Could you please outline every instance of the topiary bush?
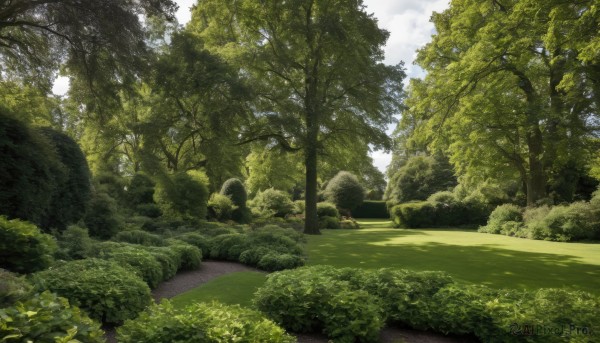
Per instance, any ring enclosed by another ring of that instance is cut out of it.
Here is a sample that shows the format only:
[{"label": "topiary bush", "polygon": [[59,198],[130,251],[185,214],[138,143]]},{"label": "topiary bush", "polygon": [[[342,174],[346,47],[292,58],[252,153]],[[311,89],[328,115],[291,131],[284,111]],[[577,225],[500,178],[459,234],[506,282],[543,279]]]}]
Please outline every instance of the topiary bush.
[{"label": "topiary bush", "polygon": [[332,203],[328,202],[321,202],[317,203],[317,214],[319,218],[324,217],[332,217],[339,218],[340,214],[336,207],[336,205]]},{"label": "topiary bush", "polygon": [[509,235],[513,231],[514,223],[523,223],[523,210],[518,206],[511,204],[503,204],[505,205],[498,206],[490,215],[487,225],[479,228],[479,232],[498,234],[504,234]]},{"label": "topiary bush", "polygon": [[145,282],[129,269],[121,266],[117,262],[92,258],[67,262],[54,268],[34,274],[34,283],[37,291],[49,290],[68,299],[70,303],[86,311],[91,318],[107,323],[118,324],[127,319],[135,318],[137,314],[151,303],[150,290]]},{"label": "topiary bush", "polygon": [[89,256],[92,248],[93,242],[88,233],[87,229],[75,225],[71,225],[58,236],[59,252],[58,250],[57,256],[67,260],[82,259]]},{"label": "topiary bush", "polygon": [[76,307],[70,306],[67,300],[49,292],[44,292],[32,296],[14,306],[0,309],[0,335],[4,342],[75,342],[98,343],[105,342],[104,333],[100,328],[100,324],[94,321]]},{"label": "topiary bush", "polygon": [[226,196],[231,199],[234,205],[240,208],[246,208],[247,194],[244,184],[237,178],[231,178],[224,182],[220,191],[220,194]]},{"label": "topiary bush", "polygon": [[96,238],[104,239],[108,239],[115,235],[121,228],[123,226],[121,217],[118,215],[117,204],[114,198],[103,192],[96,192],[91,199],[86,213],[84,217],[84,222],[89,231],[89,235]]},{"label": "topiary bush", "polygon": [[160,179],[155,188],[154,199],[165,215],[177,218],[188,219],[205,219],[207,214],[207,205],[209,193],[208,186],[201,176],[195,176],[184,173],[178,173],[171,176],[166,176]]},{"label": "topiary bush", "polygon": [[175,309],[166,299],[159,305],[154,305],[140,315],[137,319],[128,321],[117,330],[118,341],[124,343],[144,342],[167,343],[176,342],[187,343],[208,342],[206,343],[250,342],[292,343],[296,340],[287,334],[284,330],[258,312],[237,306],[224,305],[217,303],[199,303],[191,305],[183,309]]},{"label": "topiary bush", "polygon": [[223,221],[228,220],[232,218],[233,211],[237,208],[229,197],[221,194],[213,193],[208,202],[208,217],[212,219]]},{"label": "topiary bush", "polygon": [[[263,255],[256,264],[258,268],[270,272],[274,271],[278,271],[286,269],[292,269],[298,267],[303,266],[305,263],[304,259],[298,255],[278,252],[271,252]],[[242,259],[240,255],[240,262]]]},{"label": "topiary bush", "polygon": [[256,291],[254,302],[258,309],[285,328],[294,332],[318,332],[322,330],[331,339],[337,342],[374,342],[378,341],[380,331],[384,324],[383,314],[376,298],[364,291],[352,289],[346,281],[340,281],[319,273],[312,266],[297,269],[270,274],[265,284]]},{"label": "topiary bush", "polygon": [[258,192],[254,199],[251,201],[250,206],[254,212],[258,213],[260,216],[271,217],[285,217],[285,216],[293,213],[294,208],[294,204],[292,203],[290,195],[282,191],[277,190],[273,188],[271,188],[261,192]]},{"label": "topiary bush", "polygon": [[149,246],[164,246],[166,245],[162,237],[158,235],[149,233],[141,230],[131,230],[127,231],[122,231],[117,234],[112,240],[119,242],[123,242],[142,245]]},{"label": "topiary bush", "polygon": [[53,261],[53,255],[57,249],[57,244],[52,236],[42,233],[34,224],[16,219],[10,220],[3,216],[0,216],[0,267],[18,273],[29,273],[41,270],[50,266]]},{"label": "topiary bush", "polygon": [[361,205],[365,197],[365,190],[356,176],[348,172],[341,171],[328,182],[324,192],[325,199],[330,202],[334,203],[339,208],[351,211]]},{"label": "topiary bush", "polygon": [[203,254],[201,250],[197,247],[180,240],[174,239],[170,239],[166,241],[169,245],[168,247],[172,250],[176,252],[179,256],[180,264],[179,262],[178,270],[194,270],[199,268],[200,266]]},{"label": "topiary bush", "polygon": [[109,245],[105,244],[100,246],[98,254],[96,256],[100,258],[117,262],[122,266],[128,266],[140,277],[147,283],[150,288],[156,288],[160,282],[165,279],[162,272],[162,267],[155,256],[144,248],[146,247],[133,244],[129,244]]}]

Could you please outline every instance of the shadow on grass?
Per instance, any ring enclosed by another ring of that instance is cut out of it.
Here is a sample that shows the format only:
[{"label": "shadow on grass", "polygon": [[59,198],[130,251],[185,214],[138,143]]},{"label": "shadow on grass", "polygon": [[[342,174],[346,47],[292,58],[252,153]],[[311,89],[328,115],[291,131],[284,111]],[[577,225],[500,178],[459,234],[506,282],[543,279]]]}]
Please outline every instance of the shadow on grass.
[{"label": "shadow on grass", "polygon": [[426,234],[420,231],[402,230],[360,230],[339,232],[309,244],[309,264],[328,264],[340,267],[380,268],[384,267],[401,268],[416,270],[437,270],[446,271],[459,280],[487,285],[496,288],[530,289],[547,288],[571,288],[600,294],[600,266],[582,263],[577,256],[509,250],[506,246],[500,247],[494,244],[468,245],[455,245],[436,242],[426,242],[412,243],[408,242],[394,243],[399,238]]}]

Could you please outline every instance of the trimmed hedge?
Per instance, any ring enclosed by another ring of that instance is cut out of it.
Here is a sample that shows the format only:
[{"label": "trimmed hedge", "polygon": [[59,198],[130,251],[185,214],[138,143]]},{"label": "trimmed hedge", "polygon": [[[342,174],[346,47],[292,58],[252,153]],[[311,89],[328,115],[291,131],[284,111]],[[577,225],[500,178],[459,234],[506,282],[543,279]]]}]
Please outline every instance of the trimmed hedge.
[{"label": "trimmed hedge", "polygon": [[366,200],[355,209],[352,212],[354,218],[366,218],[385,219],[389,219],[390,215],[388,211],[386,201],[380,201]]},{"label": "trimmed hedge", "polygon": [[487,206],[474,202],[456,202],[448,203],[425,201],[419,202],[411,202],[393,206],[390,211],[391,218],[395,227],[406,228],[427,228],[440,227],[465,226],[474,226],[483,225],[488,218],[489,214]]},{"label": "trimmed hedge", "polygon": [[141,311],[152,302],[148,285],[128,269],[120,266],[117,262],[92,258],[67,262],[55,268],[34,274],[35,287],[37,291],[49,290],[68,299],[70,303],[86,311],[90,317],[107,323],[118,324],[127,319],[134,318]]},{"label": "trimmed hedge", "polygon": [[287,334],[284,330],[258,312],[237,306],[230,306],[217,303],[199,303],[191,305],[183,309],[175,309],[166,299],[159,305],[154,305],[140,315],[137,319],[128,321],[121,327],[116,330],[119,343],[136,343],[140,342],[169,343],[173,342],[184,343],[195,343],[200,342],[209,343],[250,342],[290,343],[296,340]]},{"label": "trimmed hedge", "polygon": [[61,298],[50,292],[45,292],[33,295],[26,300],[11,307],[0,309],[0,337],[3,337],[2,342],[75,342],[98,343],[105,342],[104,333],[100,328],[100,324],[94,321],[76,307],[70,306],[67,299]]},{"label": "trimmed hedge", "polygon": [[50,266],[53,261],[53,255],[57,248],[57,244],[52,236],[41,232],[34,224],[16,219],[10,220],[3,216],[0,216],[0,267],[14,272],[23,273],[29,273],[45,269]]}]

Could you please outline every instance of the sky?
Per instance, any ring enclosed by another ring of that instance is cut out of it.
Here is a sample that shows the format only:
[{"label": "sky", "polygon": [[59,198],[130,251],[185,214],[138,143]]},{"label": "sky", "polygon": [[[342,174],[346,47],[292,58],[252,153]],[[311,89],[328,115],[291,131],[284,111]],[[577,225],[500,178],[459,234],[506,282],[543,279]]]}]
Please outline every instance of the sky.
[{"label": "sky", "polygon": [[[372,13],[379,21],[379,26],[391,32],[385,50],[385,63],[395,65],[401,61],[405,62],[408,78],[423,77],[423,72],[419,67],[412,64],[416,54],[416,50],[428,42],[434,30],[433,24],[429,22],[432,12],[440,12],[448,7],[448,0],[364,0],[367,12]],[[197,0],[175,0],[179,6],[176,16],[180,24],[186,24],[191,18],[190,8]],[[380,151],[374,151],[371,155],[375,165],[384,173],[391,160],[391,154]],[[64,95],[68,88],[68,80],[62,77],[57,79],[54,86],[54,94]],[[388,128],[389,135],[394,131],[395,124]]]}]

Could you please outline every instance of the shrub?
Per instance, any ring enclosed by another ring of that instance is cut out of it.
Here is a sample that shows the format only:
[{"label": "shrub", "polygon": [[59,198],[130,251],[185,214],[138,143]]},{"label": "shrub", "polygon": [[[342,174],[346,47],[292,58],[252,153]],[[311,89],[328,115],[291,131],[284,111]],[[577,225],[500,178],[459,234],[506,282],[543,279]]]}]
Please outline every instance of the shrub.
[{"label": "shrub", "polygon": [[162,237],[158,235],[153,234],[140,230],[132,230],[128,231],[122,231],[117,234],[113,239],[118,242],[123,242],[142,245],[149,246],[164,246],[165,244]]},{"label": "shrub", "polygon": [[208,214],[210,218],[213,218],[221,221],[231,219],[235,206],[232,200],[228,197],[224,195],[215,193],[211,195],[208,204]]},{"label": "shrub", "polygon": [[178,270],[181,263],[181,257],[179,253],[173,249],[169,247],[146,247],[146,251],[148,251],[159,263],[161,267],[162,277],[163,280],[168,280],[175,276]]},{"label": "shrub", "polygon": [[61,163],[64,167],[64,173],[52,195],[52,199],[46,215],[42,219],[41,226],[45,228],[55,228],[62,230],[66,228],[68,224],[74,223],[80,220],[84,216],[91,193],[91,177],[86,158],[79,146],[73,139],[62,133],[49,128],[42,128],[37,130],[50,141],[56,150],[58,158]]},{"label": "shrub", "polygon": [[51,203],[59,183],[65,178],[65,167],[59,160],[58,156],[51,143],[45,137],[30,129],[23,123],[11,117],[0,107],[0,215],[5,215],[9,218],[19,218],[40,225],[51,207]]},{"label": "shrub", "polygon": [[260,260],[265,256],[270,254],[277,253],[269,248],[264,246],[261,246],[253,248],[244,251],[240,254],[239,261],[244,264],[252,266],[257,266]]},{"label": "shrub", "polygon": [[175,239],[166,240],[170,249],[176,252],[179,256],[180,264],[179,262],[178,270],[193,270],[198,269],[201,263],[202,257],[202,251],[197,247],[180,240]]},{"label": "shrub", "polygon": [[4,308],[12,305],[16,302],[20,300],[24,299],[30,295],[31,290],[32,286],[28,283],[25,277],[19,276],[0,268],[0,308]]},{"label": "shrub", "polygon": [[136,317],[138,313],[151,303],[150,289],[139,277],[126,268],[122,267],[116,262],[92,258],[88,259],[67,262],[52,269],[36,273],[34,279],[37,291],[49,290],[68,299],[70,303],[83,309],[93,318],[108,323],[118,324],[125,320]]},{"label": "shrub", "polygon": [[151,218],[157,218],[163,215],[162,211],[158,205],[153,203],[148,203],[146,204],[140,204],[135,207],[135,210],[139,215]]},{"label": "shrub", "polygon": [[202,251],[202,256],[207,259],[210,255],[211,245],[209,238],[201,234],[194,232],[189,232],[187,233],[180,234],[176,236],[175,235],[175,239],[185,242],[196,247]]},{"label": "shrub", "polygon": [[16,219],[10,220],[0,215],[0,267],[14,272],[23,273],[30,273],[47,268],[53,261],[53,255],[57,248],[56,242],[52,236],[41,233],[39,229],[33,224]]},{"label": "shrub", "polygon": [[186,173],[178,173],[172,176],[165,176],[158,182],[155,189],[154,198],[156,202],[161,208],[164,214],[172,217],[186,219],[190,218],[205,219],[207,212],[207,204],[209,192],[207,184],[204,183],[201,177],[192,176]]},{"label": "shrub", "polygon": [[360,229],[360,226],[357,221],[350,219],[345,219],[340,221],[340,228],[343,229]]},{"label": "shrub", "polygon": [[324,195],[327,200],[333,203],[339,208],[351,211],[360,205],[361,205],[365,197],[365,190],[356,176],[348,172],[341,171],[329,181],[324,191]]},{"label": "shrub", "polygon": [[322,328],[329,338],[341,342],[353,342],[357,340],[363,342],[376,342],[384,322],[378,300],[364,291],[351,289],[347,282],[336,280],[316,272],[319,267],[305,267],[289,271],[280,272],[269,275],[265,284],[256,291],[254,302],[257,308],[285,328],[294,332],[317,332]]},{"label": "shrub", "polygon": [[299,247],[297,243],[306,242],[306,239],[303,234],[290,228],[283,228],[276,225],[266,225],[266,226],[252,230],[247,233],[248,240],[248,244],[252,246],[261,246],[259,245],[274,247],[281,246],[284,251],[299,253],[302,251]]},{"label": "shrub", "polygon": [[258,192],[255,198],[251,202],[251,207],[263,216],[267,216],[284,217],[289,214],[292,214],[294,206],[288,193],[271,188],[262,192]]},{"label": "shrub", "polygon": [[240,208],[246,208],[247,194],[244,184],[240,180],[235,178],[232,178],[225,181],[222,186],[220,193],[222,195],[224,195],[230,198],[234,205]]},{"label": "shrub", "polygon": [[340,216],[339,212],[337,209],[335,204],[327,202],[321,202],[317,203],[317,214],[319,218],[324,217],[332,217],[339,218]]},{"label": "shrub", "polygon": [[467,225],[479,225],[484,224],[488,214],[487,206],[482,208],[479,203],[453,202],[448,203],[423,201],[425,202],[412,202],[394,206],[390,211],[391,217],[395,227],[411,228],[449,227]]},{"label": "shrub", "polygon": [[90,236],[102,239],[108,239],[117,233],[122,226],[122,222],[117,213],[117,205],[115,200],[107,194],[103,192],[98,192],[93,195],[89,204],[88,209],[84,218],[85,225],[87,226]]},{"label": "shrub", "polygon": [[227,234],[214,237],[211,241],[211,246],[210,257],[214,259],[219,259],[237,261],[241,253],[248,248],[245,235],[234,233],[236,234]]},{"label": "shrub", "polygon": [[88,257],[91,251],[93,243],[86,228],[82,228],[78,226],[72,225],[62,232],[58,239],[59,247],[59,255],[66,259],[82,259]]},{"label": "shrub", "polygon": [[300,215],[305,213],[305,200],[297,200],[293,202],[294,205],[294,209],[293,213],[295,214],[299,214]]},{"label": "shrub", "polygon": [[286,334],[285,331],[269,320],[265,318],[258,312],[237,306],[230,306],[217,303],[199,303],[191,305],[183,309],[175,309],[168,301],[164,300],[160,305],[154,305],[140,315],[137,319],[128,321],[118,329],[118,341],[124,343],[144,342],[167,343],[176,342],[185,343],[208,342],[220,343],[233,342],[257,342],[290,343],[295,342],[294,338]]},{"label": "shrub", "polygon": [[232,227],[228,226],[224,226],[224,224],[216,223],[204,223],[199,229],[198,227],[198,232],[208,237],[214,237],[226,234],[230,234],[239,233],[239,231]]},{"label": "shrub", "polygon": [[153,199],[155,188],[155,182],[149,177],[144,174],[140,173],[136,173],[132,178],[127,188],[126,194],[125,196],[130,206],[134,208],[140,205],[144,205],[155,204]]},{"label": "shrub", "polygon": [[147,283],[149,287],[154,288],[164,279],[161,265],[155,257],[142,246],[129,244],[123,244],[118,246],[114,246],[103,250],[97,256],[100,258],[114,261],[123,266],[128,266],[140,277]]},{"label": "shrub", "polygon": [[319,218],[319,229],[339,229],[341,228],[340,221],[337,217],[331,217],[325,216]]},{"label": "shrub", "polygon": [[362,204],[352,211],[352,215],[356,218],[369,218],[388,219],[390,216],[385,201],[381,201],[365,200]]},{"label": "shrub", "polygon": [[98,343],[105,342],[104,333],[100,328],[100,324],[95,322],[77,308],[70,306],[67,300],[49,292],[45,292],[35,295],[11,307],[0,309],[0,337],[4,337],[3,341],[34,342],[81,342]]},{"label": "shrub", "polygon": [[391,215],[394,226],[402,228],[416,228],[433,227],[434,223],[435,207],[432,203],[426,202],[413,202],[411,203],[407,203],[395,206],[391,210]]},{"label": "shrub", "polygon": [[480,227],[479,232],[482,232],[496,234],[502,233],[503,234],[507,234],[511,231],[511,227],[514,226],[514,222],[518,223],[523,221],[523,212],[521,208],[515,205],[511,204],[505,204],[497,207],[491,214],[487,224],[488,225]]},{"label": "shrub", "polygon": [[441,191],[436,193],[435,193],[428,197],[427,200],[429,202],[434,202],[448,204],[455,204],[459,202],[454,193],[449,191]]},{"label": "shrub", "polygon": [[301,266],[303,266],[305,262],[303,258],[297,255],[277,252],[273,252],[265,254],[261,257],[257,264],[258,268],[269,272],[282,270],[287,269],[292,269]]}]

